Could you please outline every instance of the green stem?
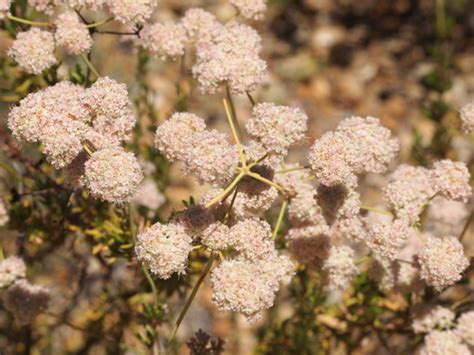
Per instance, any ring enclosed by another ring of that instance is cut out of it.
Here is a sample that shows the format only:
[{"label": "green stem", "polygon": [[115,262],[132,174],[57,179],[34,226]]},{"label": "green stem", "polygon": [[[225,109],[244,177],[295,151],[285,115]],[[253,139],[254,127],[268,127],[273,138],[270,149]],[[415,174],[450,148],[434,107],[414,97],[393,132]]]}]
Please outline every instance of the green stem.
[{"label": "green stem", "polygon": [[394,217],[392,213],[388,211],[383,210],[371,207],[362,205],[360,208],[361,209],[378,213],[393,217]]},{"label": "green stem", "polygon": [[183,320],[193,301],[199,289],[205,278],[209,272],[216,257],[216,254],[211,254],[208,261],[192,291],[178,317],[174,327],[170,336],[168,340],[168,346],[173,342],[179,328],[179,327]]},{"label": "green stem", "polygon": [[249,172],[245,175],[247,175],[254,178],[255,179],[263,182],[273,187],[274,187],[281,192],[284,193],[284,189],[279,185],[268,179],[267,179],[256,173],[250,172]]},{"label": "green stem", "polygon": [[101,77],[100,76],[100,75],[91,62],[87,57],[86,55],[82,54],[81,53],[81,57],[86,64],[88,68],[92,71],[97,78]]},{"label": "green stem", "polygon": [[272,239],[274,240],[277,236],[282,223],[285,212],[288,205],[288,200],[285,199],[282,204],[280,209],[278,217],[274,230],[272,234]]},{"label": "green stem", "polygon": [[105,24],[113,20],[113,17],[100,21],[99,22],[86,25],[85,27],[90,29],[91,28],[95,28]]},{"label": "green stem", "polygon": [[13,21],[20,23],[29,25],[34,26],[51,27],[52,25],[51,23],[47,22],[37,22],[28,20],[11,15],[7,15],[7,18]]},{"label": "green stem", "polygon": [[309,166],[298,166],[296,167],[283,169],[275,171],[275,174],[279,174],[286,173],[299,170],[304,170],[309,169]]},{"label": "green stem", "polygon": [[229,194],[230,194],[240,181],[245,175],[245,173],[241,172],[236,176],[236,177],[224,191],[215,197],[205,205],[206,209],[211,207],[215,204],[220,202],[222,200]]}]

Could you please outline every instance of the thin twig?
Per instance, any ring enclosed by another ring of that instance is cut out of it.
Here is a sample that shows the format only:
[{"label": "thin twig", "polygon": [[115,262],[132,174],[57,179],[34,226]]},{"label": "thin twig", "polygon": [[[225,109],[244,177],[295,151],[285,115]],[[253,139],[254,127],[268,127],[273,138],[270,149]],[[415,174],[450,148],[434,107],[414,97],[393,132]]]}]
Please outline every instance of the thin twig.
[{"label": "thin twig", "polygon": [[184,318],[194,299],[200,287],[211,268],[216,256],[215,254],[211,254],[206,265],[201,274],[186,302],[178,317],[174,327],[170,336],[168,340],[168,346],[172,343],[175,337],[180,325]]},{"label": "thin twig", "polygon": [[88,68],[92,71],[97,78],[101,77],[100,76],[100,75],[91,62],[87,57],[86,55],[82,54],[81,53],[81,57],[86,64]]},{"label": "thin twig", "polygon": [[282,223],[285,212],[288,205],[288,200],[285,199],[282,204],[280,209],[277,221],[272,234],[272,239],[274,240],[277,236]]},{"label": "thin twig", "polygon": [[47,27],[51,27],[53,26],[51,23],[47,22],[40,22],[32,21],[14,16],[12,15],[7,15],[7,18],[11,20],[16,22],[33,26]]}]

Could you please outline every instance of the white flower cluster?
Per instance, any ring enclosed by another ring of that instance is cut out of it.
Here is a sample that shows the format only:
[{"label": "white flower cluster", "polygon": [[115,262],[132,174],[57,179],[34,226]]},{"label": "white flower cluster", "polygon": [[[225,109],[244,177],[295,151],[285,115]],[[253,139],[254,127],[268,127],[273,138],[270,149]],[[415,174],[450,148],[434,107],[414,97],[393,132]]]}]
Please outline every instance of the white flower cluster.
[{"label": "white flower cluster", "polygon": [[55,21],[56,30],[54,35],[57,45],[64,48],[69,54],[77,55],[89,52],[93,44],[93,41],[89,31],[76,13],[72,11],[68,11],[59,15]]},{"label": "white flower cluster", "polygon": [[389,183],[383,190],[385,200],[388,202],[395,211],[398,217],[406,220],[411,224],[417,222],[423,210],[435,195],[439,194],[450,200],[457,200],[465,203],[472,193],[472,189],[469,184],[470,175],[468,170],[463,162],[455,162],[447,160],[435,162],[431,170],[421,167],[415,167],[402,164],[397,169],[389,178]]},{"label": "white flower cluster", "polygon": [[26,31],[18,33],[16,38],[13,42],[7,53],[23,70],[31,74],[41,74],[42,71],[57,63],[57,59],[54,55],[55,45],[54,37],[53,33],[33,27]]},{"label": "white flower cluster", "polygon": [[6,288],[12,284],[19,279],[26,278],[26,266],[21,258],[15,256],[11,256],[1,261],[0,262],[0,289]]},{"label": "white flower cluster", "polygon": [[48,289],[44,287],[30,284],[26,279],[26,266],[21,258],[14,256],[10,256],[0,262],[0,287],[1,299],[4,307],[13,314],[21,326],[31,323],[35,319],[38,314],[46,310],[50,298]]},{"label": "white flower cluster", "polygon": [[388,164],[395,156],[399,148],[398,140],[392,138],[389,130],[381,126],[379,119],[371,117],[364,118],[360,117],[351,117],[342,121],[335,132],[329,132],[323,135],[312,147],[308,159],[313,172],[322,184],[329,186],[344,184],[348,186],[355,186],[357,182],[357,175],[365,172],[382,173],[386,171]]},{"label": "white flower cluster", "polygon": [[[214,93],[223,85],[227,85],[232,93],[241,94],[253,90],[265,80],[266,64],[259,56],[261,51],[261,39],[257,32],[249,26],[233,21],[222,24],[211,14],[200,8],[194,8],[187,11],[178,22],[155,23],[145,24],[137,44],[154,56],[163,59],[173,59],[183,55],[188,44],[192,45],[196,53],[196,61],[192,68],[192,72],[199,84],[199,88],[202,93]],[[257,18],[261,16],[266,7],[265,3],[253,1],[247,4],[241,1],[236,5],[241,10],[245,17]]]},{"label": "white flower cluster", "polygon": [[440,355],[448,354],[464,355],[472,354],[470,349],[474,344],[474,329],[473,325],[474,317],[474,311],[464,313],[454,322],[455,314],[448,309],[438,306],[422,318],[414,320],[413,327],[416,333],[428,333],[424,339],[424,343],[420,349],[419,353],[425,355]]},{"label": "white flower cluster", "polygon": [[238,162],[237,150],[235,146],[230,145],[227,140],[225,135],[214,130],[207,129],[204,120],[195,115],[188,113],[176,113],[169,119],[159,126],[156,132],[155,139],[155,146],[165,157],[171,161],[179,160],[183,162],[187,173],[193,175],[201,181],[216,185],[221,185],[227,183],[234,173]]},{"label": "white flower cluster", "polygon": [[453,284],[461,279],[462,273],[469,265],[469,260],[464,254],[464,248],[460,241],[455,236],[446,236],[441,238],[429,237],[426,243],[418,254],[418,261],[420,265],[420,276],[427,284],[433,286],[436,290],[441,291],[446,287]]},{"label": "white flower cluster", "polygon": [[258,20],[262,19],[267,9],[267,0],[230,0],[230,3],[236,7],[242,17],[249,19]]},{"label": "white flower cluster", "polygon": [[138,234],[135,249],[138,260],[146,266],[154,274],[163,279],[168,279],[173,273],[184,274],[186,269],[188,256],[192,248],[192,239],[186,232],[185,228],[177,224],[165,224],[157,223],[144,231]]},{"label": "white flower cluster", "polygon": [[112,15],[114,19],[124,24],[142,24],[151,16],[158,3],[158,0],[137,0],[133,1],[127,0],[28,0],[28,4],[36,10],[40,12],[43,12],[48,15],[53,15],[56,9],[60,9],[65,5],[72,9],[82,9],[87,8],[94,11],[105,11]]},{"label": "white flower cluster", "polygon": [[[142,173],[138,161],[132,153],[127,153],[120,145],[130,137],[135,121],[126,87],[106,77],[97,80],[90,88],[86,89],[66,81],[61,82],[44,90],[29,95],[10,111],[7,124],[17,139],[21,141],[42,143],[44,153],[53,166],[58,169],[66,168],[67,170],[81,173],[74,178],[95,197],[112,202],[122,202],[131,200],[142,178]],[[80,155],[88,141],[98,151],[91,151],[88,158]]]},{"label": "white flower cluster", "polygon": [[412,327],[415,333],[428,333],[436,329],[444,330],[450,328],[454,323],[455,317],[455,313],[448,308],[440,306],[436,306],[423,314],[421,317],[417,317],[412,323]]},{"label": "white flower cluster", "polygon": [[294,108],[285,106],[279,106],[269,103],[262,103],[254,106],[251,116],[246,125],[246,129],[250,137],[261,143],[268,153],[283,156],[287,155],[289,147],[295,143],[303,140],[307,129],[307,124],[308,118],[304,112],[298,108]]}]

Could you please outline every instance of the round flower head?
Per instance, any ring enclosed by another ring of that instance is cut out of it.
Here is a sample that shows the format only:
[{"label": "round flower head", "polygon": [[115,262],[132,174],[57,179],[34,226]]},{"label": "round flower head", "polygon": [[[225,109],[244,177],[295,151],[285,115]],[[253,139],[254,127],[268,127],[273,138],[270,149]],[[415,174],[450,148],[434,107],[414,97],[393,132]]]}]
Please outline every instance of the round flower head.
[{"label": "round flower head", "polygon": [[86,26],[75,12],[71,11],[67,11],[59,15],[55,22],[56,29],[55,36],[56,44],[64,48],[69,54],[78,55],[84,53],[89,52],[92,46],[93,42],[92,38]]},{"label": "round flower head", "polygon": [[86,106],[88,112],[92,118],[92,127],[99,133],[106,136],[111,136],[120,142],[128,140],[131,136],[134,125],[135,126],[136,120],[132,110],[132,105],[129,99],[128,94],[127,86],[107,77],[101,77],[88,89],[84,92],[81,98],[82,104]]},{"label": "round flower head", "polygon": [[327,228],[325,219],[322,213],[322,209],[318,204],[316,199],[317,191],[312,187],[311,187],[300,190],[290,201],[288,208],[288,216],[291,223],[295,226],[307,225],[311,224],[316,225],[323,225]]},{"label": "round flower head", "polygon": [[469,210],[466,204],[457,201],[449,200],[441,196],[436,196],[430,203],[427,213],[426,229],[433,233],[435,235],[441,235],[449,233],[457,235],[461,233],[465,220],[469,214]]},{"label": "round flower head", "polygon": [[5,203],[1,198],[0,200],[0,227],[1,227],[5,226],[8,222],[9,220],[9,216],[8,209]]},{"label": "round flower head", "polygon": [[470,177],[470,173],[464,162],[454,162],[450,160],[442,160],[434,163],[431,173],[435,189],[448,199],[457,200],[466,203],[473,192],[469,183]]},{"label": "round flower head", "polygon": [[298,108],[294,108],[285,106],[277,106],[270,103],[262,103],[254,106],[251,116],[246,125],[246,130],[253,139],[260,141],[269,152],[273,152],[277,154],[286,154],[289,147],[293,144],[303,139],[307,129],[308,116]]},{"label": "round flower head", "polygon": [[114,18],[116,20],[124,24],[141,24],[145,22],[149,18],[150,18],[158,2],[157,0],[106,0],[106,4],[110,13]]},{"label": "round flower head", "polygon": [[55,168],[60,169],[65,167],[71,163],[80,152],[82,149],[81,139],[87,127],[82,122],[72,121],[61,122],[65,124],[53,125],[45,128],[42,141],[44,146],[43,153],[46,155],[47,159]]},{"label": "round flower head", "polygon": [[230,0],[230,3],[236,7],[242,17],[249,19],[258,20],[262,19],[267,8],[266,4],[267,0]]},{"label": "round flower head", "polygon": [[53,15],[55,10],[62,2],[62,0],[28,0],[28,5],[35,9],[36,11],[45,13],[45,14],[49,16]]},{"label": "round flower head", "polygon": [[464,313],[459,317],[457,321],[456,332],[465,342],[471,346],[474,346],[474,326],[473,328],[474,320],[474,311],[471,311]]},{"label": "round flower head", "polygon": [[295,273],[295,266],[290,257],[284,254],[280,254],[274,249],[270,254],[266,255],[264,259],[259,260],[261,266],[261,270],[265,278],[269,280],[275,280],[278,282],[285,284],[289,284]]},{"label": "round flower head", "polygon": [[265,260],[261,260],[252,262],[242,258],[224,260],[219,266],[214,269],[211,275],[211,281],[213,292],[212,301],[222,310],[228,310],[241,313],[246,317],[249,322],[255,322],[259,317],[259,312],[269,308],[273,305],[275,294],[278,290],[278,277],[272,276],[268,271],[268,267],[263,267],[265,264]]},{"label": "round flower head", "polygon": [[462,339],[457,335],[455,331],[449,330],[444,331],[434,330],[427,335],[424,340],[424,344],[421,348],[419,352],[420,355],[446,355],[450,354],[455,355],[470,355],[471,353],[468,347],[462,343]]},{"label": "round flower head", "polygon": [[143,176],[140,166],[135,156],[131,153],[125,151],[121,148],[106,148],[93,153],[89,160],[85,164],[85,171],[81,181],[83,185],[90,191],[91,195],[102,200],[115,203],[127,202],[131,200],[136,192],[139,185],[142,180]]},{"label": "round flower head", "polygon": [[11,256],[1,261],[0,262],[0,290],[10,285],[17,280],[26,277],[26,266],[21,258],[15,256]]},{"label": "round flower head", "polygon": [[276,154],[267,150],[262,143],[255,140],[248,140],[243,146],[248,162],[259,162],[274,169],[274,170],[281,169],[281,165],[286,155],[280,154]]},{"label": "round flower head", "polygon": [[367,241],[367,244],[371,252],[375,254],[379,260],[388,260],[392,261],[398,257],[402,249],[405,245],[411,231],[411,227],[403,220],[396,219],[392,222],[380,222],[369,226],[369,233]]},{"label": "round flower head", "polygon": [[289,251],[295,258],[299,262],[305,264],[311,264],[315,266],[318,266],[322,260],[326,259],[329,255],[330,241],[329,237],[325,234],[326,230],[323,226],[307,226],[309,227],[295,228],[291,228],[286,235],[287,247]]},{"label": "round flower head", "polygon": [[156,210],[162,206],[165,202],[166,198],[165,197],[158,188],[156,184],[152,179],[148,178],[143,181],[138,188],[137,192],[134,196],[133,201],[137,204],[145,207],[151,210]]},{"label": "round flower head", "polygon": [[140,33],[140,44],[145,50],[149,51],[152,56],[160,58],[165,61],[168,58],[175,58],[184,55],[185,46],[187,39],[185,28],[181,24],[169,23],[156,23],[151,25],[146,25]]},{"label": "round flower head", "polygon": [[[304,191],[310,189],[312,185],[309,183],[310,175],[307,170],[294,170],[289,172],[279,173],[275,174],[274,181],[281,186],[282,186],[285,192],[286,196],[290,197],[295,197],[300,191]],[[290,169],[296,167],[296,165],[290,164],[281,170]]]},{"label": "round flower head", "polygon": [[8,126],[16,139],[32,142],[37,142],[42,138],[47,127],[54,125],[67,125],[72,121],[87,123],[91,119],[78,98],[85,91],[81,86],[75,85],[67,81],[62,82],[35,93],[31,93],[21,100],[19,105],[11,109],[8,118]]},{"label": "round flower head", "polygon": [[362,242],[367,240],[368,232],[364,222],[359,216],[354,216],[346,218],[341,218],[335,221],[335,222],[332,226],[332,232],[348,241],[357,242]]},{"label": "round flower head", "polygon": [[187,152],[191,150],[198,135],[197,134],[206,131],[206,125],[203,119],[191,113],[176,113],[158,127],[155,136],[155,146],[169,161],[184,160]]},{"label": "round flower head", "polygon": [[274,250],[274,244],[271,238],[271,226],[265,221],[260,220],[256,218],[250,218],[238,222],[230,228],[230,239],[232,242],[235,249],[248,259],[263,258]]},{"label": "round flower head", "polygon": [[236,147],[228,143],[226,135],[215,130],[202,132],[196,135],[192,148],[186,151],[184,162],[187,173],[197,178],[199,181],[216,185],[224,185],[228,183],[235,173],[238,160],[238,155]]},{"label": "round flower head", "polygon": [[382,126],[379,119],[372,117],[365,118],[353,116],[345,119],[338,125],[337,130],[346,136],[349,143],[354,146],[349,151],[348,162],[356,173],[368,172],[377,173],[381,173],[385,172],[389,163],[396,155],[399,149],[398,140],[391,138],[391,131]]},{"label": "round flower head", "polygon": [[33,27],[27,31],[19,32],[11,47],[9,48],[7,53],[13,60],[17,62],[21,69],[22,69],[28,73],[37,75],[42,73],[42,72],[58,62],[54,55],[55,46],[54,37],[52,33]]},{"label": "round flower head", "polygon": [[469,260],[464,254],[464,250],[463,246],[455,236],[447,236],[442,238],[429,237],[427,241],[418,255],[418,260],[420,267],[420,277],[429,285],[433,287],[438,291],[442,291],[446,287],[451,285],[460,280],[462,276],[462,272],[469,266]]},{"label": "round flower head", "polygon": [[36,317],[40,313],[47,309],[50,297],[48,289],[44,287],[30,284],[25,280],[18,280],[2,294],[3,306],[9,311],[13,313],[19,324],[23,326],[32,322]]},{"label": "round flower head", "polygon": [[224,250],[233,245],[233,241],[231,240],[230,231],[229,227],[221,222],[214,222],[205,229],[201,234],[201,243],[205,246],[211,250],[216,251]]},{"label": "round flower head", "polygon": [[227,83],[232,93],[239,94],[254,90],[259,84],[263,82],[266,68],[266,63],[258,57],[261,50],[261,38],[255,30],[248,26],[234,22],[230,22],[224,26],[218,31],[214,31],[211,38],[205,37],[198,41],[196,45],[196,63],[192,69],[194,77],[198,80],[200,89],[202,93],[215,93],[221,84]]},{"label": "round flower head", "polygon": [[182,25],[186,31],[186,34],[189,40],[194,41],[205,38],[209,40],[216,31],[222,29],[222,27],[213,14],[210,13],[200,8],[194,8],[187,10],[181,20]]},{"label": "round flower head", "polygon": [[428,310],[430,311],[425,311],[423,315],[415,319],[412,324],[412,327],[415,333],[428,333],[435,329],[446,329],[452,326],[454,321],[455,315],[450,309],[440,306],[435,307]]},{"label": "round flower head", "polygon": [[234,208],[233,211],[236,217],[241,218],[249,218],[256,215],[260,215],[270,209],[273,204],[278,197],[278,191],[275,187],[271,187],[263,191],[259,194],[256,195],[252,195],[242,192],[237,193],[234,204]]},{"label": "round flower head", "polygon": [[188,256],[192,249],[192,239],[185,231],[184,227],[176,224],[166,224],[156,223],[144,231],[138,234],[135,250],[138,260],[148,268],[153,274],[162,279],[168,279],[173,273],[184,274],[187,264]]},{"label": "round flower head", "polygon": [[348,287],[355,276],[357,275],[358,269],[355,263],[355,254],[352,248],[342,245],[344,246],[330,246],[328,257],[324,262],[322,268],[327,273],[328,285],[329,290],[344,290]]},{"label": "round flower head", "polygon": [[387,292],[391,290],[395,287],[396,277],[396,270],[394,266],[394,263],[386,259],[379,259],[374,258],[373,262],[367,273],[368,277],[376,282],[380,290]]},{"label": "round flower head", "polygon": [[10,14],[10,11],[9,11],[11,3],[11,0],[0,0],[0,20],[4,19],[6,16]]},{"label": "round flower head", "polygon": [[327,132],[319,139],[314,143],[309,152],[308,161],[313,172],[320,183],[327,186],[331,186],[343,184],[349,186],[355,186],[357,182],[357,178],[348,162],[348,156],[358,154],[350,150],[354,148],[344,135],[338,132]]},{"label": "round flower head", "polygon": [[461,108],[459,112],[462,124],[462,128],[465,133],[469,133],[474,131],[474,102],[471,103],[466,105]]},{"label": "round flower head", "polygon": [[410,224],[417,222],[423,209],[429,201],[434,195],[436,191],[433,185],[429,170],[422,167],[415,167],[403,164],[395,170],[389,178],[389,183],[383,190],[384,199],[392,206],[396,213],[397,217],[404,219]]}]

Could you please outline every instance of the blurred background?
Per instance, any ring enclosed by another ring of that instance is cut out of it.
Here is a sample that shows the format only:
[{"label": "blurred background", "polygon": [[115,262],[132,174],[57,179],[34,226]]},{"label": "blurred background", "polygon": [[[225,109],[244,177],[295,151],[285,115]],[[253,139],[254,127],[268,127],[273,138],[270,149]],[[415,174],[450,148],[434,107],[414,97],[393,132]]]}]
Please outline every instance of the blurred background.
[{"label": "blurred background", "polygon": [[[309,115],[310,123],[306,142],[292,151],[290,161],[305,161],[309,145],[325,131],[335,128],[341,119],[353,115],[378,117],[401,141],[401,153],[397,161],[427,166],[441,158],[465,161],[473,168],[474,136],[461,133],[458,109],[474,99],[474,0],[269,0],[269,9],[263,21],[251,23],[263,38],[263,56],[270,69],[265,85],[252,94],[255,100],[299,106]],[[7,229],[0,229],[0,243],[7,254],[20,254],[28,263],[30,278],[53,289],[51,314],[42,315],[30,327],[19,328],[5,311],[0,309],[0,353],[71,354],[145,354],[148,350],[136,332],[142,333],[147,314],[141,303],[149,295],[133,293],[138,284],[145,285],[138,268],[129,262],[130,252],[119,239],[128,232],[122,222],[122,213],[97,202],[76,200],[70,209],[70,194],[33,194],[12,197],[12,176],[4,169],[0,169],[0,194],[8,197],[12,210],[11,222]],[[179,165],[167,165],[152,147],[155,127],[177,110],[187,110],[205,118],[209,125],[228,132],[220,95],[200,95],[189,72],[193,59],[191,53],[187,56],[183,72],[181,62],[166,62],[149,58],[134,47],[131,39],[97,34],[91,60],[101,74],[128,84],[139,122],[132,148],[145,163],[167,200],[158,211],[140,210],[142,216],[152,221],[167,219],[173,210],[181,209],[183,200],[199,196],[205,189],[182,175]],[[347,333],[337,317],[316,321],[320,335],[308,334],[302,338],[306,345],[290,352],[282,350],[289,336],[282,330],[272,328],[272,316],[283,320],[292,314],[287,291],[280,294],[274,314],[260,324],[249,326],[239,316],[218,312],[210,301],[210,288],[206,285],[201,290],[177,336],[185,343],[199,328],[226,341],[226,354],[275,353],[389,354],[398,352],[408,340],[401,333],[383,340],[362,328]],[[63,177],[42,161],[36,147],[17,147],[6,125],[8,109],[28,93],[63,78],[71,78],[85,71],[76,58],[63,56],[63,62],[51,73],[36,77],[23,75],[5,53],[12,40],[10,30],[3,24],[0,33],[0,160],[29,177],[35,191],[50,188],[52,183],[62,184]],[[204,7],[224,22],[235,15],[235,9],[225,0],[161,0],[154,17],[156,21],[177,19],[190,7]],[[172,318],[182,304],[192,276],[200,271],[202,254],[192,257],[189,276],[163,283],[163,319]],[[364,204],[371,205],[381,204],[380,188],[385,182],[384,177],[367,175],[361,184]],[[238,119],[244,124],[252,107],[246,96],[235,97]],[[405,312],[407,307],[396,294],[385,298],[391,312]],[[468,255],[474,255],[474,237],[471,228],[464,240]],[[446,297],[462,298],[466,290],[454,288]],[[346,335],[351,346],[339,346],[337,339]],[[112,23],[107,27],[113,30],[125,30]],[[312,292],[310,281],[303,292]],[[306,295],[297,302],[311,302]],[[184,344],[177,352],[188,353]],[[374,318],[383,317],[377,310]],[[278,212],[270,211],[270,219]],[[318,312],[309,306],[308,312]]]}]

